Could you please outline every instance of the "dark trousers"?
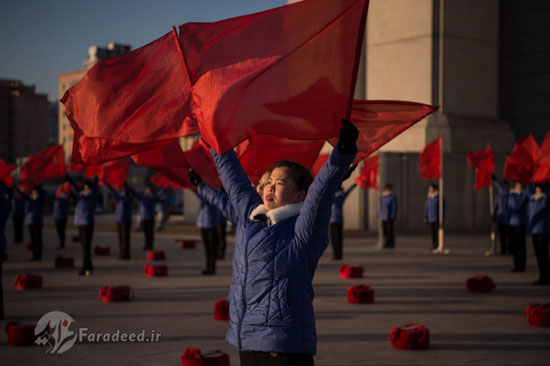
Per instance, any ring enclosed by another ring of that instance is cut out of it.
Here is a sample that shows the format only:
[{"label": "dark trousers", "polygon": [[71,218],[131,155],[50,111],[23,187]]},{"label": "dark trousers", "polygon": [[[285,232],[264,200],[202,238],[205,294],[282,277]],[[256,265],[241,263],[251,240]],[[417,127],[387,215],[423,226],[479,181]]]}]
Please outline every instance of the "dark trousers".
[{"label": "dark trousers", "polygon": [[154,239],[154,220],[143,220],[141,221],[145,237],[145,249],[147,250],[151,250],[153,249]]},{"label": "dark trousers", "polygon": [[280,353],[278,354],[266,352],[248,351],[240,351],[240,366],[314,366],[313,355]]},{"label": "dark trousers", "polygon": [[66,236],[65,234],[67,221],[66,219],[64,220],[55,220],[55,225],[59,240],[59,247],[64,248],[65,246],[65,240]]},{"label": "dark trousers", "polygon": [[342,259],[343,255],[343,222],[329,223],[329,229],[330,239],[333,250],[333,259]]},{"label": "dark trousers", "polygon": [[130,259],[130,235],[131,223],[124,223],[118,222],[117,225],[118,236],[119,246],[119,259]]},{"label": "dark trousers", "polygon": [[525,226],[509,226],[509,247],[510,251],[513,256],[513,269],[521,272],[525,271],[526,265],[526,251],[525,230]]},{"label": "dark trousers", "polygon": [[499,222],[498,225],[498,232],[500,247],[500,253],[503,254],[507,254],[509,251],[508,244],[507,246],[509,239],[509,227],[505,224]]},{"label": "dark trousers", "polygon": [[93,225],[86,225],[82,226],[78,226],[79,234],[81,242],[83,257],[83,263],[82,270],[93,270],[93,267],[91,257],[91,250],[92,242],[94,227]]},{"label": "dark trousers", "polygon": [[438,239],[439,221],[433,223],[429,223],[431,232],[432,245],[432,249],[437,249],[438,247]]},{"label": "dark trousers", "polygon": [[23,225],[24,217],[22,216],[13,216],[12,219],[14,230],[14,242],[17,243],[21,243],[23,240]]},{"label": "dark trousers", "polygon": [[31,224],[33,225],[28,225],[28,227],[31,239],[32,255],[32,260],[40,260],[42,256],[42,224]]},{"label": "dark trousers", "polygon": [[203,244],[204,244],[206,260],[206,270],[212,273],[215,273],[216,267],[217,249],[219,242],[217,226],[213,228],[201,228],[201,236]]},{"label": "dark trousers", "polygon": [[217,259],[224,259],[225,257],[226,245],[226,229],[227,223],[228,222],[224,221],[220,223],[219,223],[217,228],[218,232],[218,237],[219,239],[217,251]]},{"label": "dark trousers", "polygon": [[544,282],[550,282],[550,261],[549,248],[550,236],[547,234],[533,234],[532,237],[533,244],[538,266],[539,270],[539,281]]},{"label": "dark trousers", "polygon": [[385,243],[384,242],[384,247],[390,248],[394,248],[395,246],[395,239],[393,225],[394,227],[394,220],[383,220],[382,222],[384,239]]}]

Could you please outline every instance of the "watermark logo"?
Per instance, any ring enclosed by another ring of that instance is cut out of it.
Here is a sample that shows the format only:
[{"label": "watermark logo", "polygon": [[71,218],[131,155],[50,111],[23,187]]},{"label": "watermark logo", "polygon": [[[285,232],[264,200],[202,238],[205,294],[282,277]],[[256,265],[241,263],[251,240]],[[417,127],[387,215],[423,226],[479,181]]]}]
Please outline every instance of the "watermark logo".
[{"label": "watermark logo", "polygon": [[57,311],[52,311],[42,316],[38,322],[35,331],[35,336],[37,336],[35,343],[39,345],[49,345],[49,347],[46,351],[46,353],[57,354],[61,354],[70,349],[75,343],[77,339],[77,334],[69,329],[74,322],[74,319],[69,315],[63,312]]}]

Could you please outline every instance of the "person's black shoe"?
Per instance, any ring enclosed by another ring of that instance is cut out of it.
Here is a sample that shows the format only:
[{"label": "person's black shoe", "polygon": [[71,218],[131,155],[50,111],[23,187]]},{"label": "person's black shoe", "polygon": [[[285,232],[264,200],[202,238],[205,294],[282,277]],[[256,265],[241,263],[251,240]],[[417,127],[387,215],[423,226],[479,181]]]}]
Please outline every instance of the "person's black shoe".
[{"label": "person's black shoe", "polygon": [[83,268],[82,270],[79,271],[78,275],[80,276],[84,276],[86,272]]},{"label": "person's black shoe", "polygon": [[203,275],[215,275],[215,272],[208,270],[204,270],[200,273]]},{"label": "person's black shoe", "polygon": [[525,272],[525,270],[521,270],[513,268],[513,269],[510,270],[511,273],[521,273]]}]

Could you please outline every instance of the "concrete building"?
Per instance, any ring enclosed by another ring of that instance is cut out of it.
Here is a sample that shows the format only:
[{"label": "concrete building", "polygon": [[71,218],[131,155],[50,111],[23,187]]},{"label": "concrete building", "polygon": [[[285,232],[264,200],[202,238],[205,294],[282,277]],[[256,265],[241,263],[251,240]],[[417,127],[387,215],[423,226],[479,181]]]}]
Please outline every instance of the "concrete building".
[{"label": "concrete building", "polygon": [[[118,56],[131,51],[131,46],[109,42],[106,47],[90,46],[88,49],[88,59],[83,62],[85,68],[58,74],[58,80],[59,100],[63,96],[66,91],[80,80],[93,65],[99,61]],[[73,131],[65,114],[65,109],[63,104],[59,102],[58,107],[58,124],[59,144],[63,145],[66,157],[70,156],[72,152],[73,138]]]},{"label": "concrete building", "polygon": [[16,163],[30,154],[36,153],[44,149],[48,146],[48,111],[49,105],[46,94],[36,94],[34,86],[25,85],[20,80],[0,79],[0,158],[9,163]]}]

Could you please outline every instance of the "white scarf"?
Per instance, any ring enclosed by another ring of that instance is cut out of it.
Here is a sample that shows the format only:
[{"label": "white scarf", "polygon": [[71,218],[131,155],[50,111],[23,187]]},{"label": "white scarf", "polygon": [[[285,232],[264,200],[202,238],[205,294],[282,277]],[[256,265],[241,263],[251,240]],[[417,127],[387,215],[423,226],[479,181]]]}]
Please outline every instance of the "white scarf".
[{"label": "white scarf", "polygon": [[254,220],[255,216],[263,214],[267,216],[268,220],[268,226],[273,225],[285,219],[299,214],[300,210],[303,205],[303,202],[299,202],[301,203],[290,204],[277,208],[267,211],[266,210],[263,204],[258,205],[250,214],[249,219]]}]

